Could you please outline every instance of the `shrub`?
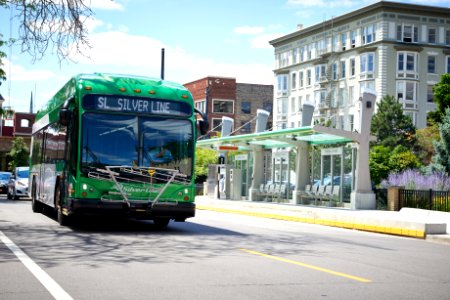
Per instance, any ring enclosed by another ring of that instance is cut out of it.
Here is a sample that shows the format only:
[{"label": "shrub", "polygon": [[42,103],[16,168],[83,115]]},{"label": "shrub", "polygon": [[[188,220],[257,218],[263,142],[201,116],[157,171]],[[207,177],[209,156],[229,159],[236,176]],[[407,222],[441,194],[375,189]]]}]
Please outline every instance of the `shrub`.
[{"label": "shrub", "polygon": [[428,175],[422,175],[419,171],[410,169],[399,173],[391,173],[386,180],[382,181],[381,185],[386,188],[390,186],[402,186],[406,189],[421,190],[427,190],[431,189],[437,191],[450,191],[450,177],[445,175],[444,173],[435,173]]}]

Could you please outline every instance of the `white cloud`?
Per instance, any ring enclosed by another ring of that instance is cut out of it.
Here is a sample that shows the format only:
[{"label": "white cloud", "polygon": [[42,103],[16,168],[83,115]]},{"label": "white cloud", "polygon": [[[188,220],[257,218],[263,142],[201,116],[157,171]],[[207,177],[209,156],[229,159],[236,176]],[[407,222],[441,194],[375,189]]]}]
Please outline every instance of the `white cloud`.
[{"label": "white cloud", "polygon": [[236,27],[234,30],[235,33],[240,34],[247,34],[251,35],[260,34],[264,32],[265,31],[264,27],[256,26],[239,26],[241,27]]},{"label": "white cloud", "polygon": [[[270,65],[256,64],[231,64],[218,62],[211,59],[196,56],[186,52],[184,49],[178,46],[169,46],[160,41],[144,36],[131,35],[123,32],[116,31],[93,34],[90,38],[92,48],[85,53],[90,59],[82,56],[78,56],[74,59],[80,63],[95,66],[97,71],[128,73],[139,75],[159,76],[161,63],[161,49],[165,48],[165,67],[166,79],[182,83],[186,83],[209,75],[235,77],[240,82],[272,84],[273,80],[272,68]],[[268,41],[270,37],[266,37],[264,41]]]},{"label": "white cloud", "polygon": [[44,81],[54,77],[56,75],[52,71],[41,69],[33,70],[27,69],[20,65],[15,64],[11,64],[11,62],[7,59],[5,59],[3,69],[5,70],[8,80],[21,81]]},{"label": "white cloud", "polygon": [[123,2],[122,1],[112,0],[91,0],[90,5],[88,5],[91,9],[96,10],[96,9],[101,10],[124,10],[124,6],[119,2]]},{"label": "white cloud", "polygon": [[273,40],[281,36],[286,35],[283,33],[271,33],[273,34],[269,34],[259,35],[251,40],[251,44],[252,48],[261,49],[273,49],[273,46],[269,44],[269,41]]},{"label": "white cloud", "polygon": [[330,8],[349,7],[360,6],[361,4],[365,4],[373,2],[377,2],[380,0],[323,0],[287,0],[287,4],[291,6],[302,7],[311,7]]}]

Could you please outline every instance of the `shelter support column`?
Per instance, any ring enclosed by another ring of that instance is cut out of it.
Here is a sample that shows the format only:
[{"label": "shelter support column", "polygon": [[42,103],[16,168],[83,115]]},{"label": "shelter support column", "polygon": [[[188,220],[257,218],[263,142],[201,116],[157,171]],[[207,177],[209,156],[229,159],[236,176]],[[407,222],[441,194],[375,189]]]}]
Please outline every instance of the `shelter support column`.
[{"label": "shelter support column", "polygon": [[356,173],[355,188],[351,194],[351,209],[376,209],[376,198],[372,189],[369,166],[369,152],[370,132],[372,115],[373,113],[376,100],[376,96],[375,92],[368,91],[364,91],[361,100],[361,121],[359,141],[357,148]]},{"label": "shelter support column", "polygon": [[249,200],[252,201],[256,201],[258,200],[259,190],[260,185],[264,183],[264,152],[262,147],[255,147],[257,146],[253,147],[253,172],[252,177],[251,186],[249,190]]},{"label": "shelter support column", "polygon": [[310,181],[310,174],[309,157],[308,144],[305,142],[299,142],[301,143],[296,143],[297,147],[296,162],[296,177],[295,188],[293,192],[293,200],[295,204],[301,204],[301,196],[304,191],[306,186]]}]

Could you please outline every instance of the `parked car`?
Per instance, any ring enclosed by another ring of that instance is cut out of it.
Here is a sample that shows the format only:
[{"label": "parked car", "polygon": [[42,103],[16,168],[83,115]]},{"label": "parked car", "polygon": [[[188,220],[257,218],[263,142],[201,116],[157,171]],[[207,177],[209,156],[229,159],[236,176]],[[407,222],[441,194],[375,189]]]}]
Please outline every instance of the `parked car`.
[{"label": "parked car", "polygon": [[8,183],[12,174],[11,172],[0,172],[0,192],[3,193],[7,193],[8,187]]},{"label": "parked car", "polygon": [[18,167],[14,170],[14,174],[11,177],[8,184],[7,198],[10,199],[17,199],[20,197],[28,197],[28,193],[29,171],[29,167]]}]

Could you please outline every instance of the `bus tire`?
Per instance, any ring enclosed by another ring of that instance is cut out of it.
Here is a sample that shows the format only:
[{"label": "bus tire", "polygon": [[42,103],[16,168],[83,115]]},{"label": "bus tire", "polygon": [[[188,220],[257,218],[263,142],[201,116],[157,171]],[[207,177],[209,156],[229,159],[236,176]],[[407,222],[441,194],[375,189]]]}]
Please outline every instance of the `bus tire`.
[{"label": "bus tire", "polygon": [[157,217],[153,219],[154,226],[160,229],[165,228],[167,227],[170,221],[170,218],[162,217]]},{"label": "bus tire", "polygon": [[36,181],[34,176],[33,178],[31,194],[31,198],[32,204],[31,202],[32,210],[35,213],[41,213],[43,210],[43,205],[37,200],[36,187]]},{"label": "bus tire", "polygon": [[62,226],[66,226],[70,224],[70,217],[64,214],[63,211],[61,195],[61,189],[59,181],[56,184],[54,198],[55,196],[55,207],[57,219],[58,223]]}]

